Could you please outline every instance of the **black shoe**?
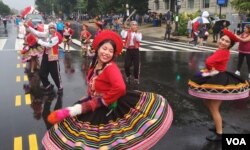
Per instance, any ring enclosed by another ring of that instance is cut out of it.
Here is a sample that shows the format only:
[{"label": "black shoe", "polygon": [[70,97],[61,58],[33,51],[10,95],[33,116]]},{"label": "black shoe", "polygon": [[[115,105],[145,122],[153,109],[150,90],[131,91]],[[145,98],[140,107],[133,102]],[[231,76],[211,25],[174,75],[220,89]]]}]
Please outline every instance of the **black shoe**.
[{"label": "black shoe", "polygon": [[206,139],[210,141],[216,141],[214,142],[218,141],[221,141],[222,139],[222,134],[214,133],[212,135],[206,136]]},{"label": "black shoe", "polygon": [[[209,126],[208,125],[208,130],[212,132],[216,132],[216,127],[213,125]],[[224,125],[221,127],[224,128]]]}]

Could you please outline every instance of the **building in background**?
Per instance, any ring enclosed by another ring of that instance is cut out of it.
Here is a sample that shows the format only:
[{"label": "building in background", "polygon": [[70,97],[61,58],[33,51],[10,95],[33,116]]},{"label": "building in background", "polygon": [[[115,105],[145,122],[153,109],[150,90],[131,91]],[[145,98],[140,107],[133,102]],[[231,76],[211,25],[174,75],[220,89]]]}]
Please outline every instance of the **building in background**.
[{"label": "building in background", "polygon": [[[193,13],[199,10],[203,11],[207,11],[212,15],[217,14],[217,16],[220,12],[220,9],[218,5],[217,4],[217,0],[180,0],[181,2],[181,4],[180,13],[185,12],[189,13]],[[148,6],[151,12],[164,13],[168,11],[169,10],[173,12],[176,12],[176,1],[178,0],[149,0],[149,6]],[[231,7],[230,2],[232,0],[227,0],[227,4],[221,7],[221,14],[234,13],[238,13]]]}]

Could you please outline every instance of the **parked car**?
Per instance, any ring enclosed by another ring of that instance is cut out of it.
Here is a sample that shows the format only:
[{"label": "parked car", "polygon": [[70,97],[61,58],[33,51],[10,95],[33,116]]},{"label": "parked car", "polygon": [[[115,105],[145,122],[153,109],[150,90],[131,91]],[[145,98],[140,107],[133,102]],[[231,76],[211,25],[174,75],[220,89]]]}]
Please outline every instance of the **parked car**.
[{"label": "parked car", "polygon": [[38,24],[44,24],[44,20],[42,16],[43,15],[37,14],[29,14],[25,17],[25,21],[31,20],[34,26],[36,26]]}]

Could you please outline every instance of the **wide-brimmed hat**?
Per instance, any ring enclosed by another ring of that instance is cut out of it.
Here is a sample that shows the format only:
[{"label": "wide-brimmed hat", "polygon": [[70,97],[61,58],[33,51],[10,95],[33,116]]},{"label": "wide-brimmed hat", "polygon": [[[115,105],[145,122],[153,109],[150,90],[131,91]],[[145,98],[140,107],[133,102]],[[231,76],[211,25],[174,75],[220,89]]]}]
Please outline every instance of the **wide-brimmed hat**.
[{"label": "wide-brimmed hat", "polygon": [[52,22],[50,22],[48,26],[48,28],[52,28],[56,29],[56,24]]},{"label": "wide-brimmed hat", "polygon": [[235,42],[238,42],[239,40],[235,35],[234,33],[229,30],[225,29],[223,29],[223,34],[228,36],[230,39],[231,40]]},{"label": "wide-brimmed hat", "polygon": [[116,50],[115,55],[119,55],[122,51],[123,47],[123,42],[121,37],[120,36],[120,35],[113,31],[109,30],[104,30],[102,31],[95,37],[93,41],[92,46],[94,50],[97,50],[98,47],[101,42],[105,40],[111,40],[115,43],[116,47]]},{"label": "wide-brimmed hat", "polygon": [[70,26],[70,22],[66,22],[65,24],[68,28]]}]

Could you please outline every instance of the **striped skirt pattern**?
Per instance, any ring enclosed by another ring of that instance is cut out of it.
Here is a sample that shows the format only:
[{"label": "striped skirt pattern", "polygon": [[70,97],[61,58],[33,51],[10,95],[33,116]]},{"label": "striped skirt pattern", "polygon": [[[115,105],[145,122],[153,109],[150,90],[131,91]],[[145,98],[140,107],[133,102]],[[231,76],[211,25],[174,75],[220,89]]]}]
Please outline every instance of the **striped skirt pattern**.
[{"label": "striped skirt pattern", "polygon": [[72,118],[67,118],[63,121],[53,126],[45,135],[42,142],[46,150],[62,150],[83,149],[88,150],[99,149],[103,150],[110,149],[132,149],[137,150],[141,149],[143,150],[151,148],[154,145],[164,136],[172,124],[173,116],[172,110],[165,98],[160,95],[152,93],[135,91],[131,92],[127,92],[127,94],[119,99],[117,107],[110,113],[110,110],[106,107],[98,109],[94,112],[89,113]]},{"label": "striped skirt pattern", "polygon": [[231,72],[220,72],[220,73],[214,76],[204,77],[199,76],[195,76],[191,79],[190,79],[188,83],[189,89],[188,91],[190,95],[200,98],[211,100],[237,100],[247,98],[249,95],[249,85],[248,81],[245,80]]},{"label": "striped skirt pattern", "polygon": [[39,45],[36,46],[32,48],[29,48],[29,49],[26,53],[21,55],[22,59],[21,59],[23,63],[26,62],[27,62],[33,57],[38,57],[42,56],[44,51],[44,47],[43,47]]}]

